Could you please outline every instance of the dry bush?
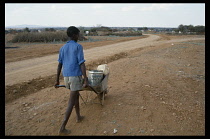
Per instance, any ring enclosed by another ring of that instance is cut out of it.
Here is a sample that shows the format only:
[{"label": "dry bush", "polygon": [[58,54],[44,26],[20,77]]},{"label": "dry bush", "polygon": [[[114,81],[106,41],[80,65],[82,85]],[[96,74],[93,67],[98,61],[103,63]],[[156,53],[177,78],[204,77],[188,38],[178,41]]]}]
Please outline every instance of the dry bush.
[{"label": "dry bush", "polygon": [[141,36],[142,34],[142,32],[140,31],[120,31],[116,32],[113,32],[108,35],[122,36]]},{"label": "dry bush", "polygon": [[19,33],[10,41],[14,43],[19,42],[46,42],[44,43],[48,42],[61,41],[67,41],[68,39],[68,37],[65,32],[40,32],[42,33],[36,32],[23,32]]},{"label": "dry bush", "polygon": [[[67,32],[61,31],[57,31],[59,32],[23,32],[16,34],[12,40],[10,42],[14,43],[21,42],[43,42],[45,43],[50,42],[54,42],[58,41],[63,42],[68,40],[69,39],[66,33]],[[82,40],[86,40],[86,38],[82,35],[80,35],[79,38],[79,40],[84,41]]]},{"label": "dry bush", "polygon": [[10,41],[14,43],[21,42],[46,42],[44,43],[49,42],[62,41],[66,41],[68,40],[68,36],[67,36],[66,32],[40,32],[42,33],[36,32],[21,32],[23,33],[19,33],[15,36],[14,37],[14,38]]}]

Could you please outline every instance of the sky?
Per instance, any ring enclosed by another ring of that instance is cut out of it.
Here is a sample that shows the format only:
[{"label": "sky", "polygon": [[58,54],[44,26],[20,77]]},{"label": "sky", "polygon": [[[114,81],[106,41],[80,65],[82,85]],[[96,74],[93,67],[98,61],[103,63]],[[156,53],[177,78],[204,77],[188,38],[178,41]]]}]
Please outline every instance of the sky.
[{"label": "sky", "polygon": [[72,25],[77,27],[81,26],[86,27],[102,26],[113,27],[177,27],[181,24],[186,25],[201,25],[205,26],[205,3],[5,3],[5,27],[9,26],[26,24],[29,25],[54,26],[67,27]]}]

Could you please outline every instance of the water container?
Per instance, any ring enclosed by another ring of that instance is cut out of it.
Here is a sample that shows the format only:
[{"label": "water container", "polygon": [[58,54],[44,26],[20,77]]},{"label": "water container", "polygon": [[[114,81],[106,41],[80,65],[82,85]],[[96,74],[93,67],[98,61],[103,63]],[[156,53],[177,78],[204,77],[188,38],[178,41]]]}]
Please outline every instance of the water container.
[{"label": "water container", "polygon": [[97,70],[102,70],[104,75],[107,75],[109,73],[109,69],[107,65],[108,64],[101,64],[103,65],[99,65],[97,68]]},{"label": "water container", "polygon": [[90,70],[92,71],[88,71],[88,79],[89,85],[94,86],[96,86],[100,84],[103,78],[103,71],[99,70]]}]

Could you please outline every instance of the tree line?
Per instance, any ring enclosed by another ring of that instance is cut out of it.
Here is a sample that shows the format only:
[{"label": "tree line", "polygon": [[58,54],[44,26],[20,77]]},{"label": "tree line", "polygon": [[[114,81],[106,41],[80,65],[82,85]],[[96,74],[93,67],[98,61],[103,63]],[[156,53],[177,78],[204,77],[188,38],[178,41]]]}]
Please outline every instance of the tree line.
[{"label": "tree line", "polygon": [[[68,40],[68,36],[67,36],[65,31],[58,31],[58,32],[53,28],[46,28],[45,27],[44,32],[34,32],[28,28],[27,27],[23,29],[22,32],[16,34],[14,38],[10,41],[14,43],[17,42],[49,42],[62,41],[66,41]],[[93,28],[89,31],[92,32],[88,35],[91,35],[91,33],[96,33],[96,31],[103,31],[108,32],[106,35],[126,36],[136,36],[142,35],[142,33],[137,31],[132,30],[132,28],[130,28],[129,27],[128,32],[118,32],[118,30],[105,27],[102,26],[97,28]],[[183,34],[187,34],[191,33],[198,34],[205,34],[205,26],[199,25],[195,26],[191,25],[186,25],[180,24],[177,29],[176,27],[173,31],[177,32],[181,32]],[[81,40],[84,40],[84,28],[80,28],[82,34],[81,35]],[[143,28],[140,29],[147,30],[148,30],[147,26]],[[129,33],[131,34],[128,34]]]},{"label": "tree line", "polygon": [[199,25],[195,26],[191,25],[185,25],[181,24],[179,25],[177,30],[183,32],[181,33],[193,32],[200,33],[204,33],[205,31],[205,26]]}]

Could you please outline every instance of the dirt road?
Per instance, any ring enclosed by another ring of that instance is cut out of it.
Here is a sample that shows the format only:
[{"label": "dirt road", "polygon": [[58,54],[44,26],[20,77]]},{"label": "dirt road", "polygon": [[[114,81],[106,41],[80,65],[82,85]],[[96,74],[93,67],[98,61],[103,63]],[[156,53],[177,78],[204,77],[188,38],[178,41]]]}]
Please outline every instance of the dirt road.
[{"label": "dirt road", "polygon": [[[85,116],[84,120],[80,123],[76,123],[76,116],[74,110],[66,127],[72,131],[68,136],[81,135],[103,135],[107,136],[122,135],[128,136],[133,135],[199,135],[205,135],[205,38],[198,41],[183,38],[182,40],[160,40],[155,41],[158,37],[151,35],[153,42],[136,41],[124,46],[120,45],[114,47],[120,47],[122,51],[128,47],[142,47],[148,45],[150,47],[145,47],[129,54],[124,58],[108,63],[110,69],[109,86],[109,91],[105,98],[104,106],[92,103],[92,99],[86,106],[80,98],[80,106],[81,114]],[[6,135],[58,135],[59,128],[64,116],[69,97],[69,93],[67,89],[63,88],[56,89],[52,87],[48,87],[27,96],[19,98],[5,105],[5,131]],[[90,93],[93,99],[96,94],[89,92],[82,91],[81,94],[85,100],[87,94]],[[32,69],[34,73],[37,69]],[[108,48],[114,51],[114,48]],[[136,46],[132,44],[136,42]],[[119,52],[118,48],[115,52]],[[56,71],[52,70],[53,74]],[[183,42],[177,42],[185,40]],[[169,42],[163,44],[163,42]]]},{"label": "dirt road", "polygon": [[[10,62],[5,64],[5,85],[11,85],[22,82],[26,82],[35,78],[51,75],[55,74],[57,66],[57,60],[58,54],[48,56],[35,58],[27,60],[24,60],[16,62]],[[93,60],[98,59],[102,59],[105,57],[113,55],[117,53],[118,53],[143,47],[148,46],[149,46],[171,42],[177,42],[189,40],[193,39],[195,40],[201,38],[186,38],[170,40],[164,40],[158,41],[160,40],[160,36],[154,35],[149,35],[149,37],[137,40],[128,41],[115,44],[108,45],[100,47],[84,50],[85,58],[87,62],[87,63]]]},{"label": "dirt road", "polygon": [[[27,81],[40,76],[45,76],[55,74],[57,66],[57,62],[58,54],[54,54],[54,55],[47,56],[35,58],[27,60],[22,60],[22,61],[6,63],[5,65],[6,77],[6,84],[4,85],[12,85],[20,82]],[[89,62],[94,59],[97,59],[102,58],[106,56],[112,55],[119,52],[124,51],[127,49],[132,49],[135,47],[139,47],[139,44],[141,44],[141,48],[142,47],[151,43],[148,42],[153,42],[159,38],[159,36],[151,35],[151,36],[142,40],[137,40],[125,42],[109,45],[104,46],[102,47],[98,47],[90,49],[84,50],[85,58],[87,62]],[[133,44],[132,48],[129,44]],[[144,41],[148,43],[143,43]]]}]

